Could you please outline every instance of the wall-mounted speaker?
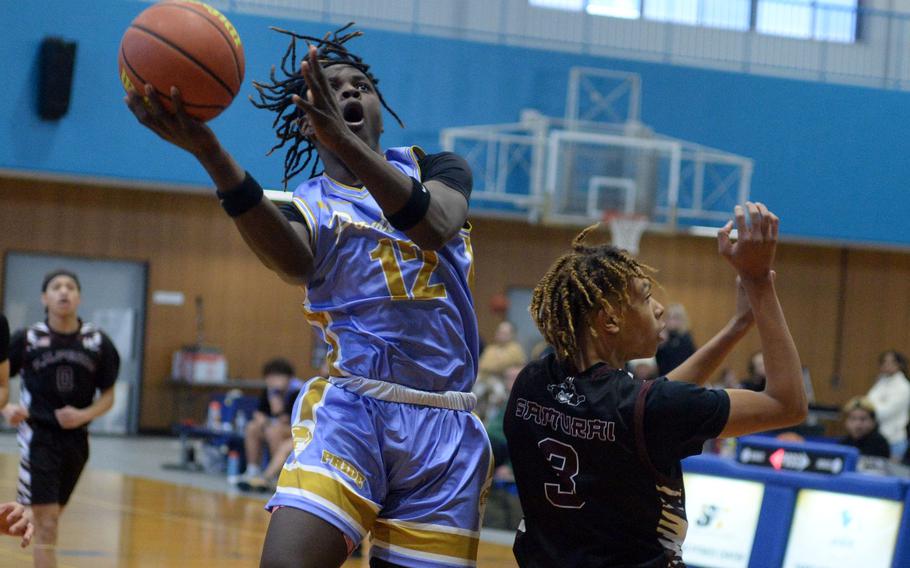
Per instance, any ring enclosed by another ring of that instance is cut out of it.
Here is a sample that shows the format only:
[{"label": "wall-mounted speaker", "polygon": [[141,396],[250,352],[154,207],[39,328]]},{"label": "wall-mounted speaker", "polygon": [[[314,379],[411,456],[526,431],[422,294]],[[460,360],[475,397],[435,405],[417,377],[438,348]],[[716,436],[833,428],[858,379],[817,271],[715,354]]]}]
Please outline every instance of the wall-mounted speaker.
[{"label": "wall-mounted speaker", "polygon": [[76,43],[55,37],[46,37],[41,43],[38,61],[38,113],[41,118],[47,120],[58,120],[68,112],[71,94],[76,50]]}]

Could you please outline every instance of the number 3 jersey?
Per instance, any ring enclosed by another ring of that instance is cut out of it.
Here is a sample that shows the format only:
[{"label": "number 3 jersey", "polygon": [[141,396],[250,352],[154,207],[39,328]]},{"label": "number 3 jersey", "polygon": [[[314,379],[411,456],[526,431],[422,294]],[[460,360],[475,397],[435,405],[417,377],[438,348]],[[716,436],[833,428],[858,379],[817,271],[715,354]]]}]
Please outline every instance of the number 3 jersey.
[{"label": "number 3 jersey", "polygon": [[635,380],[628,373],[599,364],[578,375],[568,375],[553,355],[529,364],[516,379],[504,417],[504,427],[524,517],[513,548],[521,567],[602,567],[649,568],[682,567],[681,546],[687,529],[680,458],[700,453],[703,442],[718,435],[725,426],[729,412],[729,398],[724,390],[710,390],[663,378],[647,382]]},{"label": "number 3 jersey", "polygon": [[10,344],[10,376],[21,373],[22,381],[20,403],[28,409],[30,423],[53,428],[61,428],[53,411],[68,405],[77,408],[87,408],[93,401],[97,390],[103,391],[113,386],[119,371],[120,359],[115,347],[106,334],[92,324],[80,322],[78,331],[67,334],[54,332],[46,322],[37,323],[14,334]]},{"label": "number 3 jersey", "polygon": [[[303,312],[328,346],[327,356],[331,375],[360,377],[389,382],[424,391],[470,391],[475,378],[478,355],[478,331],[470,287],[473,276],[469,226],[464,228],[438,251],[422,250],[402,232],[392,227],[367,189],[347,186],[324,175],[310,179],[294,190],[293,207],[281,206],[286,218],[305,224],[315,256],[315,271],[307,286]],[[427,156],[417,147],[391,148],[384,153],[388,162],[403,173],[424,183],[434,178],[468,196],[470,192],[470,171],[462,159],[450,153]]]}]

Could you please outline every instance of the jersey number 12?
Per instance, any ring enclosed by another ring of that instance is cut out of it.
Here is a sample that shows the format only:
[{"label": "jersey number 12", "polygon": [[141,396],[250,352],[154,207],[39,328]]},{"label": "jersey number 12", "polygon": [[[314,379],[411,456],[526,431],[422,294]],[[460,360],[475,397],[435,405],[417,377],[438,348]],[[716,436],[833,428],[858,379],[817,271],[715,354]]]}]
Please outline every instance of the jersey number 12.
[{"label": "jersey number 12", "polygon": [[[387,238],[382,238],[374,249],[370,253],[370,259],[380,262],[385,278],[387,287],[393,300],[426,300],[446,297],[446,291],[443,284],[430,284],[430,279],[438,264],[438,257],[435,251],[423,251],[411,243]],[[405,262],[417,260],[422,260],[422,264],[410,292],[407,290],[398,256]]]}]

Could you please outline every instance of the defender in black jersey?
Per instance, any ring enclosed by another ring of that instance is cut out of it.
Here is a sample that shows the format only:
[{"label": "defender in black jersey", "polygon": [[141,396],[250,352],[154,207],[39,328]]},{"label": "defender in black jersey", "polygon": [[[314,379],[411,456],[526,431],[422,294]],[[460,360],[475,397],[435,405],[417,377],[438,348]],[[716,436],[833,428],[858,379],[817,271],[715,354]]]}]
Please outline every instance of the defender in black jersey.
[{"label": "defender in black jersey", "polygon": [[[651,295],[650,268],[614,247],[584,243],[593,226],[574,239],[573,251],[557,261],[534,291],[530,313],[556,353],[528,365],[517,379],[507,407],[504,426],[524,516],[513,549],[521,567],[600,567],[675,568],[684,566],[681,549],[687,526],[680,459],[699,453],[705,440],[797,424],[808,412],[797,353],[774,290],[772,264],[777,241],[778,219],[762,205],[749,203],[734,212],[739,233],[735,243],[730,240],[732,221],[718,232],[719,251],[739,275],[737,314],[719,333],[674,371],[654,381],[637,381],[622,369],[627,360],[654,356],[662,327],[663,308]],[[766,354],[768,383],[765,392],[710,390],[700,387],[755,322]]]},{"label": "defender in black jersey", "polygon": [[69,499],[88,458],[88,423],[111,408],[114,401],[114,385],[119,369],[119,355],[109,338],[96,327],[79,319],[76,313],[81,299],[78,277],[69,271],[60,270],[47,274],[42,287],[42,301],[46,307],[47,319],[15,333],[10,344],[10,369],[13,374],[21,373],[22,385],[19,405],[7,405],[3,413],[11,423],[19,425],[18,439],[21,453],[17,501],[31,507],[36,528],[35,566],[55,566],[55,549],[59,514]]}]

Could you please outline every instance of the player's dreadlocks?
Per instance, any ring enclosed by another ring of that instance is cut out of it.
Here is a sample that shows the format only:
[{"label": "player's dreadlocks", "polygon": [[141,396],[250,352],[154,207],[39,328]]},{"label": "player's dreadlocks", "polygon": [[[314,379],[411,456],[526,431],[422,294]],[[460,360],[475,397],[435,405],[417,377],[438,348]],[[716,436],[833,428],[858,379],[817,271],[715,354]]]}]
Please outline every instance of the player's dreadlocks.
[{"label": "player's dreadlocks", "polygon": [[[379,82],[360,57],[348,51],[345,44],[350,40],[364,34],[359,31],[348,31],[355,23],[351,22],[343,27],[320,38],[300,34],[274,27],[270,29],[291,37],[291,41],[281,61],[280,69],[284,77],[278,79],[274,65],[270,73],[270,83],[252,82],[258,93],[258,101],[250,97],[254,106],[277,113],[273,123],[279,142],[267,153],[269,154],[289,144],[284,162],[284,186],[293,177],[301,172],[311,163],[310,177],[315,176],[319,157],[313,158],[315,144],[300,131],[301,120],[306,114],[293,103],[292,98],[295,94],[306,100],[307,96],[307,83],[300,73],[297,52],[298,40],[305,42],[307,47],[301,51],[306,52],[311,43],[317,47],[319,61],[323,68],[338,64],[348,65],[359,70],[376,86]],[[396,113],[390,108],[377,87],[376,92],[382,105],[403,128],[403,123]]]},{"label": "player's dreadlocks", "polygon": [[572,242],[572,252],[564,255],[557,260],[534,289],[530,306],[531,315],[547,342],[554,347],[557,357],[562,361],[574,367],[579,356],[585,328],[589,326],[591,318],[601,309],[607,309],[621,316],[622,304],[628,305],[631,301],[629,292],[632,278],[641,278],[654,281],[647,273],[654,272],[652,268],[637,261],[628,252],[607,244],[593,245],[586,244],[585,240],[600,224],[595,224],[582,231]]}]

